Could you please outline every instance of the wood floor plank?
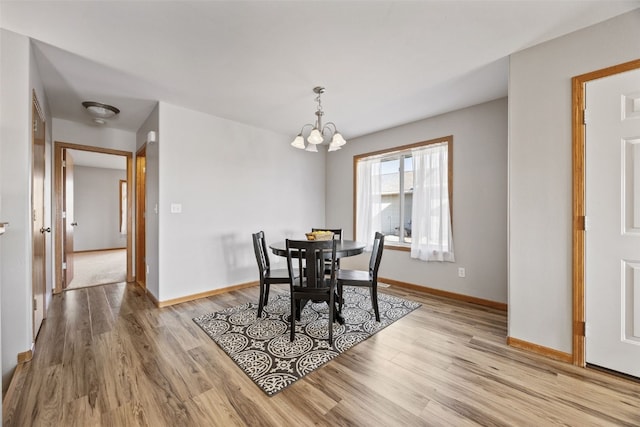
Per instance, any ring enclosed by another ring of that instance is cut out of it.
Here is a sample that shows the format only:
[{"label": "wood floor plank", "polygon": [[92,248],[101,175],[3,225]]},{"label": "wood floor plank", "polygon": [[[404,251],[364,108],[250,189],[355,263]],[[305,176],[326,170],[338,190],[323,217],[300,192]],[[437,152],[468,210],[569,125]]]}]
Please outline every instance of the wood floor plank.
[{"label": "wood floor plank", "polygon": [[96,361],[96,367],[97,375],[100,380],[98,384],[98,393],[99,405],[102,409],[102,412],[108,412],[134,401],[137,394],[133,363],[131,359],[132,355],[126,350],[120,336],[116,330],[111,333],[100,334],[94,338],[94,349]]},{"label": "wood floor plank", "polygon": [[103,427],[119,427],[123,426],[132,427],[150,427],[150,424],[147,422],[143,406],[137,401],[132,401],[108,412],[103,413],[101,417],[100,424]]},{"label": "wood floor plank", "polygon": [[62,387],[62,372],[61,365],[55,365],[47,368],[41,372],[42,378],[37,379],[40,384],[30,390],[27,406],[31,411],[20,414],[16,420],[20,422],[15,425],[46,426],[53,426],[60,425],[62,416],[61,410],[63,403],[60,391]]},{"label": "wood floor plank", "polygon": [[92,335],[95,336],[109,331],[113,328],[114,318],[104,290],[105,286],[95,286],[86,289],[87,294],[91,320]]},{"label": "wood floor plank", "polygon": [[[342,426],[380,425],[389,426],[507,426],[524,425],[609,426],[640,426],[640,382],[592,369],[584,369],[506,346],[507,318],[502,311],[400,288],[388,287],[381,291],[420,302],[421,307],[270,398],[193,322],[192,318],[246,302],[257,302],[258,287],[252,287],[159,309],[141,288],[133,284],[116,284],[68,291],[55,296],[37,340],[33,360],[24,365],[9,400],[3,403],[3,425],[8,426],[174,426],[224,425],[231,426],[337,425]],[[273,287],[270,299],[282,294],[286,287]]]},{"label": "wood floor plank", "polygon": [[82,427],[88,425],[99,425],[101,422],[101,415],[99,409],[90,404],[87,395],[80,398],[64,404],[62,410],[62,415],[61,419],[65,424],[66,426],[73,427]]},{"label": "wood floor plank", "polygon": [[460,427],[473,427],[482,426],[479,423],[463,416],[456,411],[434,400],[430,400],[430,401],[421,414],[421,418],[424,420],[424,424],[433,427],[449,427],[453,426]]}]

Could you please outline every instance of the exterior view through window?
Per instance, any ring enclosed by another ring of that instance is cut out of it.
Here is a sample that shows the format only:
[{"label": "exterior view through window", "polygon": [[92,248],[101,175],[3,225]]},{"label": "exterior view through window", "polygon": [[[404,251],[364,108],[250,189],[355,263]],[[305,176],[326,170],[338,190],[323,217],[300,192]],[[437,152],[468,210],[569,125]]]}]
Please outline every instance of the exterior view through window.
[{"label": "exterior view through window", "polygon": [[411,221],[413,186],[413,160],[410,153],[397,154],[381,160],[381,200],[383,212],[382,217],[382,233],[386,235],[385,240],[391,242],[411,243]]},{"label": "exterior view through window", "polygon": [[452,154],[453,138],[450,136],[361,155],[354,156],[355,186],[355,227],[357,240],[366,242],[368,249],[372,243],[375,232],[380,231],[385,234],[385,243],[392,247],[411,251],[411,257],[431,261],[454,261],[451,220],[452,216],[452,188],[453,158]]}]

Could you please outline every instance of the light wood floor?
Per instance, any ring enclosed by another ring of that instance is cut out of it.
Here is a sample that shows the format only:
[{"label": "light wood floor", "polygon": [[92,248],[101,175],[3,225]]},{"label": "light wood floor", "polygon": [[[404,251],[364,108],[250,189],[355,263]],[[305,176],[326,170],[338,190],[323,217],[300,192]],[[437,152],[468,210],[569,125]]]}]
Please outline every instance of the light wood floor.
[{"label": "light wood floor", "polygon": [[70,291],[56,295],[37,342],[35,356],[18,375],[16,387],[3,404],[3,426],[92,426],[306,426],[310,425],[355,426],[543,426],[560,424],[573,426],[640,425],[640,383],[536,356],[505,345],[506,313],[393,287],[383,291],[420,301],[423,306],[276,395],[268,398],[191,319],[196,316],[257,299],[257,288],[246,289],[161,309],[156,308],[134,284],[116,284]]}]

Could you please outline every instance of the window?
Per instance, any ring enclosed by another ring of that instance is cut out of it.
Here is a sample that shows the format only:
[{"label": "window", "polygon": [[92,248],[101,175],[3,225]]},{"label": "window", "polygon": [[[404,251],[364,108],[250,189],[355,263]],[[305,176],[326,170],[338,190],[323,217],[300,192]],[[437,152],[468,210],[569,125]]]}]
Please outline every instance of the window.
[{"label": "window", "polygon": [[392,248],[411,251],[411,257],[429,261],[454,261],[451,223],[452,211],[452,155],[453,137],[447,137],[377,152],[354,156],[355,186],[355,221],[356,239],[366,242],[368,249],[373,241],[373,236],[377,230],[385,233],[385,242]]}]

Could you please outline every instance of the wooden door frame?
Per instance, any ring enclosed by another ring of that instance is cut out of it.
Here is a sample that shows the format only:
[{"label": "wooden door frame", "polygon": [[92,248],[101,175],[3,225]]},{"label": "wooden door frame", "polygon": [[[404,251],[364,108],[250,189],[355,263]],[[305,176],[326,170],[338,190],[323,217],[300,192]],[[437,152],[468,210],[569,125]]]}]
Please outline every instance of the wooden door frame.
[{"label": "wooden door frame", "polygon": [[[146,262],[144,258],[146,257],[146,216],[145,218],[146,206],[145,198],[146,196],[146,142],[136,153],[136,164],[135,168],[136,180],[136,194],[135,215],[136,219],[135,226],[135,245],[136,249],[135,253],[136,277],[137,283],[142,287],[146,289]],[[145,159],[145,170],[141,170],[141,159]]]},{"label": "wooden door frame", "polygon": [[[133,180],[133,152],[70,143],[59,141],[54,141],[54,188],[55,210],[55,231],[54,235],[55,259],[55,277],[53,293],[60,293],[63,289],[63,278],[62,261],[63,247],[62,249],[63,238],[62,234],[63,228],[63,222],[62,213],[64,204],[63,200],[62,183],[62,154],[64,149],[69,149],[124,156],[126,159],[126,167],[127,185],[129,189]],[[126,240],[127,260],[127,267],[126,278],[127,282],[134,282],[132,263],[132,247],[133,235],[131,226],[132,222],[133,191],[127,191],[127,236]]]},{"label": "wooden door frame", "polygon": [[572,232],[573,245],[572,264],[573,323],[572,328],[573,342],[572,346],[573,358],[573,364],[582,367],[586,366],[585,341],[585,285],[584,281],[585,261],[585,186],[586,174],[585,151],[585,127],[583,113],[585,106],[586,84],[590,81],[640,68],[640,59],[572,77],[572,141],[573,207]]}]

